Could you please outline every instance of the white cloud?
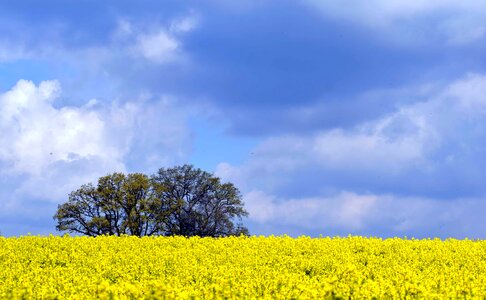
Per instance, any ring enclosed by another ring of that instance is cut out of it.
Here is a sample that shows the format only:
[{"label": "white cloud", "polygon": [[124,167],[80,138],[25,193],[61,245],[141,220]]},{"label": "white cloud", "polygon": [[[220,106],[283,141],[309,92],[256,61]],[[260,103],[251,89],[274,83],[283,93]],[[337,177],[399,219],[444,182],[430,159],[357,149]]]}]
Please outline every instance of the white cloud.
[{"label": "white cloud", "polygon": [[172,102],[164,98],[158,101],[142,101],[119,104],[115,102],[105,106],[99,105],[94,99],[85,105],[77,107],[56,107],[55,102],[61,93],[59,83],[55,81],[45,81],[36,86],[32,82],[21,80],[9,91],[0,95],[0,164],[3,168],[0,173],[8,177],[22,176],[23,180],[16,186],[9,188],[19,194],[57,201],[82,184],[96,180],[100,176],[116,171],[125,171],[128,164],[141,171],[154,163],[157,167],[177,161],[187,155],[187,145],[190,140],[190,134],[185,124],[185,113],[174,109]]},{"label": "white cloud", "polygon": [[[428,118],[428,108],[425,110],[411,105],[378,120],[366,122],[348,130],[340,129],[325,130],[309,136],[289,135],[269,138],[263,142],[253,151],[253,155],[247,164],[240,167],[236,167],[223,163],[218,166],[217,173],[222,177],[238,183],[241,187],[250,186],[244,181],[249,180],[257,174],[291,173],[300,169],[304,169],[310,166],[328,170],[352,172],[364,172],[388,174],[397,173],[418,167],[425,168],[429,166],[428,156],[440,147],[441,137],[432,120]],[[285,176],[273,176],[269,175],[269,179],[264,182],[268,186],[277,186],[279,181],[285,180]]]},{"label": "white cloud", "polygon": [[276,231],[280,228],[299,228],[292,231],[299,235],[310,231],[326,234],[330,232],[345,234],[350,233],[368,235],[382,234],[386,236],[426,236],[455,237],[461,238],[468,237],[485,237],[484,230],[486,226],[482,220],[481,212],[486,206],[484,199],[457,199],[445,201],[440,199],[408,197],[401,197],[389,195],[359,194],[351,192],[342,191],[332,196],[294,199],[279,198],[257,190],[244,194],[245,206],[250,214],[249,219],[254,223],[256,228],[262,227]]},{"label": "white cloud", "polygon": [[310,229],[334,227],[339,227],[354,230],[362,229],[365,224],[365,219],[369,217],[368,212],[374,208],[378,199],[376,196],[360,195],[348,192],[342,192],[334,197],[320,198],[278,199],[259,190],[253,190],[244,195],[245,208],[250,212],[250,219],[259,223],[264,223],[286,225],[292,225]]},{"label": "white cloud", "polygon": [[452,83],[448,88],[441,96],[444,98],[448,98],[452,100],[454,105],[460,108],[460,113],[466,113],[469,117],[471,114],[483,116],[486,114],[486,76],[483,76],[475,74],[468,74],[465,78]]},{"label": "white cloud", "polygon": [[486,3],[479,1],[461,1],[457,0],[435,1],[420,0],[416,1],[396,1],[376,0],[364,2],[353,0],[340,1],[306,0],[308,4],[317,9],[326,16],[348,21],[387,33],[388,38],[399,41],[409,42],[413,40],[426,40],[433,36],[450,44],[463,44],[475,41],[484,37],[486,24],[485,19]]},{"label": "white cloud", "polygon": [[318,134],[311,143],[311,151],[325,167],[337,168],[362,169],[372,170],[377,168],[377,161],[388,170],[402,168],[421,163],[427,151],[427,147],[433,147],[435,140],[434,132],[422,117],[408,114],[407,112],[401,112],[375,123],[368,123],[358,128],[353,133],[338,129]]},{"label": "white cloud", "polygon": [[[305,136],[289,135],[270,138],[262,142],[244,164],[238,167],[222,162],[216,169],[216,175],[235,184],[243,191],[253,221],[261,223],[267,222],[276,224],[312,228],[336,226],[344,230],[368,230],[381,224],[390,232],[439,232],[441,226],[451,229],[446,221],[453,217],[453,224],[458,225],[467,215],[486,205],[486,200],[479,198],[462,198],[460,193],[475,187],[474,195],[485,194],[484,184],[478,185],[477,174],[481,174],[486,162],[484,155],[486,149],[486,75],[471,74],[438,90],[433,89],[424,102],[405,104],[397,110],[375,120],[368,121],[348,129],[336,128]],[[459,196],[448,200],[441,200],[445,186],[450,190],[453,184]],[[466,221],[466,226],[458,230],[456,234],[479,233]],[[394,195],[395,191],[411,195],[417,197],[406,197]],[[413,186],[426,188],[428,195],[421,195],[424,189],[414,190]],[[364,181],[371,194],[362,193]],[[290,192],[297,197],[277,197],[272,195],[286,195]],[[353,191],[354,186],[358,187],[359,192]],[[297,196],[304,193],[311,196]]]},{"label": "white cloud", "polygon": [[158,63],[162,63],[172,61],[175,56],[175,52],[180,48],[179,42],[165,31],[162,30],[155,33],[149,34],[142,34],[138,36],[137,41],[136,49],[141,55],[147,59]]},{"label": "white cloud", "polygon": [[26,52],[25,48],[20,45],[14,44],[4,41],[0,41],[0,62],[7,62],[16,60],[28,57],[31,56]]},{"label": "white cloud", "polygon": [[187,124],[188,117],[193,113],[189,109],[179,104],[176,99],[170,96],[162,96],[156,101],[139,99],[136,105],[132,103],[134,110],[131,131],[132,137],[128,159],[136,164],[138,169],[148,170],[152,172],[161,167],[182,162],[187,158],[191,150],[192,134]]},{"label": "white cloud", "polygon": [[[80,106],[59,106],[58,101],[61,91],[58,81],[45,81],[37,85],[29,81],[21,80],[10,90],[0,95],[0,219],[5,220],[2,224],[5,233],[13,232],[17,234],[24,230],[46,233],[54,231],[54,225],[40,220],[51,220],[56,208],[56,204],[66,200],[70,192],[89,182],[95,182],[101,176],[117,171],[152,172],[161,167],[179,163],[185,159],[190,151],[191,134],[186,124],[187,111],[178,105],[175,100],[167,96],[156,99],[144,96],[133,102],[119,103],[115,101],[105,105],[93,99]],[[24,222],[25,227],[17,222]]]},{"label": "white cloud", "polygon": [[177,33],[180,32],[188,32],[194,30],[197,26],[198,22],[198,18],[194,15],[193,15],[183,18],[174,20],[170,23],[169,30],[171,32]]},{"label": "white cloud", "polygon": [[[166,24],[148,23],[143,20],[136,22],[123,18],[119,18],[104,44],[88,44],[73,48],[66,45],[61,38],[64,34],[61,27],[50,28],[47,34],[50,38],[37,40],[28,35],[19,35],[5,39],[0,38],[0,62],[7,62],[26,59],[46,60],[53,64],[58,63],[65,66],[67,64],[79,67],[89,64],[89,69],[97,69],[94,73],[107,71],[99,66],[108,64],[117,59],[132,57],[142,58],[154,63],[162,64],[172,62],[180,62],[184,56],[182,38],[186,34],[196,29],[200,20],[194,12],[183,17],[167,20]],[[56,57],[57,61],[51,61],[51,57]]]},{"label": "white cloud", "polygon": [[110,143],[109,133],[106,131],[104,118],[98,113],[85,107],[65,107],[57,110],[53,105],[54,100],[58,97],[60,90],[59,84],[54,81],[43,82],[37,87],[31,82],[22,80],[11,90],[0,96],[0,129],[2,133],[0,140],[2,147],[0,151],[0,159],[9,163],[11,167],[9,171],[34,175],[39,175],[48,167],[51,162],[60,160],[67,161],[76,159],[72,157],[87,158],[91,156],[100,157],[109,162],[114,167],[120,167],[120,161],[124,154],[123,149],[119,149]]},{"label": "white cloud", "polygon": [[320,8],[324,13],[335,14],[343,17],[347,17],[358,21],[362,19],[372,20],[375,22],[388,22],[396,20],[412,18],[422,14],[433,13],[439,11],[449,11],[454,10],[458,12],[471,12],[486,6],[482,1],[469,1],[467,2],[455,0],[447,0],[443,1],[439,0],[394,1],[378,0],[374,0],[364,3],[360,1],[354,0],[339,1],[333,0],[329,1],[317,0],[308,0],[307,2]]},{"label": "white cloud", "polygon": [[185,33],[192,31],[197,27],[198,21],[195,15],[190,15],[183,18],[171,20],[167,26],[156,25],[152,25],[147,28],[136,26],[128,21],[124,20],[119,21],[118,26],[113,35],[115,43],[121,43],[128,46],[129,52],[136,56],[142,57],[152,62],[161,64],[181,60],[183,51],[180,37]]},{"label": "white cloud", "polygon": [[[338,128],[319,132],[306,136],[288,135],[270,138],[261,143],[254,151],[255,155],[251,157],[248,163],[240,168],[221,163],[217,171],[234,180],[235,174],[239,177],[252,177],[258,170],[268,172],[291,171],[310,165],[332,170],[366,171],[372,173],[378,173],[382,171],[386,173],[406,171],[412,168],[428,168],[435,164],[436,153],[444,149],[445,145],[456,144],[473,149],[477,146],[482,146],[482,140],[478,136],[486,136],[486,122],[484,118],[486,112],[486,76],[471,74],[448,85],[441,91],[431,95],[425,101],[413,104],[405,105],[393,112],[378,119],[365,122],[349,129]],[[467,131],[474,125],[474,137]],[[476,124],[470,124],[473,119]]]},{"label": "white cloud", "polygon": [[124,19],[120,19],[117,24],[117,26],[113,34],[113,39],[116,40],[121,40],[126,38],[132,35],[134,30],[133,25],[128,20]]}]

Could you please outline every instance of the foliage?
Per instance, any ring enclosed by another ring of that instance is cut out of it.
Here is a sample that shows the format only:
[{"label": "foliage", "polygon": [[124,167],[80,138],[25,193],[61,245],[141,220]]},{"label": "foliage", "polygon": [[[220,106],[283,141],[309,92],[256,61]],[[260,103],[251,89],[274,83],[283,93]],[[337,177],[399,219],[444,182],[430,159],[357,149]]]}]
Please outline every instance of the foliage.
[{"label": "foliage", "polygon": [[428,298],[437,299],[486,297],[486,241],[454,240],[417,240],[364,238],[360,237],[336,238],[245,237],[209,238],[109,236],[87,237],[36,237],[29,236],[18,238],[0,238],[0,299],[88,299],[92,298],[131,299],[309,299],[344,298],[367,299]]},{"label": "foliage", "polygon": [[158,200],[153,195],[154,193],[149,179],[146,175],[138,173],[126,175],[119,173],[115,173],[100,178],[96,187],[91,184],[84,185],[79,189],[71,193],[67,202],[58,206],[58,211],[54,217],[58,222],[56,229],[63,231],[68,231],[93,236],[105,234],[112,235],[118,235],[127,234],[141,236],[154,234],[162,229],[161,223],[153,215],[151,208],[158,204]]},{"label": "foliage", "polygon": [[230,183],[221,183],[219,178],[215,177],[208,173],[185,164],[184,166],[167,169],[161,168],[156,175],[151,178],[160,193],[156,197],[170,203],[170,199],[177,199],[180,204],[175,211],[168,216],[166,223],[166,235],[201,236],[224,236],[244,234],[248,234],[248,230],[237,223],[236,227],[233,223],[233,219],[249,215],[244,209],[240,193],[236,187]]},{"label": "foliage", "polygon": [[240,193],[232,183],[221,183],[219,178],[188,165],[160,170],[157,174],[150,177],[141,173],[129,174],[115,173],[100,178],[96,186],[88,183],[70,194],[67,202],[59,205],[54,218],[57,222],[56,230],[67,231],[91,236],[104,235],[121,235],[125,234],[139,236],[163,235],[206,236],[224,236],[244,234],[248,235],[248,230],[240,224],[234,224],[234,219],[240,219],[248,214],[244,209]]}]

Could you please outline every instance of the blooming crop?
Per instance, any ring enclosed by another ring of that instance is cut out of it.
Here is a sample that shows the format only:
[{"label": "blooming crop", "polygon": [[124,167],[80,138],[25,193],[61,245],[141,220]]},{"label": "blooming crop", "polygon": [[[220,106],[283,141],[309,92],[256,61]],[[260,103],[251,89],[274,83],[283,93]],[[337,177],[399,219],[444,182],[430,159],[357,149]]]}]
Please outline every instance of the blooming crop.
[{"label": "blooming crop", "polygon": [[132,299],[252,299],[257,298],[280,299],[365,298],[486,298],[486,241],[456,240],[452,239],[444,240],[386,239],[355,237],[340,238],[242,237],[215,238],[153,237],[126,237],[100,236],[95,238],[85,237],[41,237],[27,236],[16,238],[0,238],[0,298],[86,299],[97,298]]}]

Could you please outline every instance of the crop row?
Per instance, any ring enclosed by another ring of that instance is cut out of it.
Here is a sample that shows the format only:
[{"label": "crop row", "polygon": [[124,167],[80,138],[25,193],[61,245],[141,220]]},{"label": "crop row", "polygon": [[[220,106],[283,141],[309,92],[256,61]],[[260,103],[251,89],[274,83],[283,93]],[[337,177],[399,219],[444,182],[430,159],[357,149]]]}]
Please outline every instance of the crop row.
[{"label": "crop row", "polygon": [[0,298],[87,299],[96,298],[129,299],[252,299],[257,298],[284,299],[363,298],[486,298],[486,241],[446,240],[387,239],[354,237],[339,238],[279,237],[236,237],[220,238],[148,237],[140,238],[127,236],[121,237],[105,236],[93,237],[42,237],[27,236],[15,238],[0,238]]}]

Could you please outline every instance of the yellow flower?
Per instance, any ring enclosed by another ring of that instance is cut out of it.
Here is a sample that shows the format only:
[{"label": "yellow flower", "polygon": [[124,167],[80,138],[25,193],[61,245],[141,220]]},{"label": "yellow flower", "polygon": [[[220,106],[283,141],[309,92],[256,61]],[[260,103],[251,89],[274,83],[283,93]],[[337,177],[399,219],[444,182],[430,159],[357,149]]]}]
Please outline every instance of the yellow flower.
[{"label": "yellow flower", "polygon": [[102,236],[94,238],[86,237],[53,236],[45,237],[26,236],[18,238],[0,238],[0,299],[42,298],[83,299],[99,298],[120,299],[302,299],[351,298],[363,299],[416,298],[471,298],[485,299],[486,292],[486,242],[466,240],[410,239],[384,239],[349,236],[345,238],[271,237],[188,238],[180,237],[118,237]]}]

